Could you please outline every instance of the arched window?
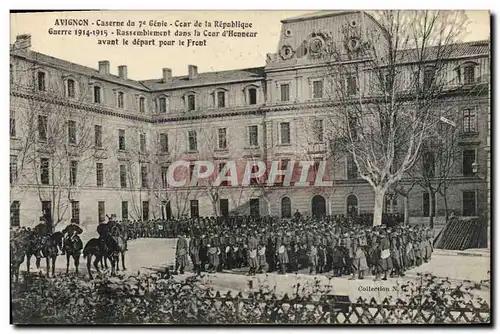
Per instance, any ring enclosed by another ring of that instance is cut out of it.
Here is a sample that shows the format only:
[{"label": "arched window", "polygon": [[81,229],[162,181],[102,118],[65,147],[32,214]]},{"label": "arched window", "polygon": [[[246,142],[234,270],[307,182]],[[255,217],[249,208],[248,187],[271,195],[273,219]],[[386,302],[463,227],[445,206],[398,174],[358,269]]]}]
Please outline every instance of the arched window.
[{"label": "arched window", "polygon": [[289,197],[283,197],[281,200],[281,217],[284,218],[291,218],[292,216],[292,214],[291,201]]},{"label": "arched window", "polygon": [[358,199],[357,198],[355,195],[349,195],[347,198],[346,204],[347,208],[346,207],[347,215],[353,217],[358,215],[359,213]]}]

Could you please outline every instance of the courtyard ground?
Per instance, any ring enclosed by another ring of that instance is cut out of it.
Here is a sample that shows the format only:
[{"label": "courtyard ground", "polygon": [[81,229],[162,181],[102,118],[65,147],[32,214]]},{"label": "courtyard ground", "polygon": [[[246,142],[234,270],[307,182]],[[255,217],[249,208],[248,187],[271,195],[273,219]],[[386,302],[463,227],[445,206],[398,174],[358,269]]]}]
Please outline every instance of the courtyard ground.
[{"label": "courtyard ground", "polygon": [[[246,271],[208,274],[204,273],[201,280],[204,284],[222,293],[257,290],[264,285],[274,290],[278,296],[296,291],[298,282],[300,284],[299,291],[303,288],[311,290],[314,285],[320,285],[332,294],[339,295],[348,295],[352,300],[359,297],[368,298],[375,297],[378,301],[388,296],[396,298],[402,296],[401,286],[410,280],[419,280],[417,273],[428,273],[443,278],[447,277],[454,283],[464,280],[469,280],[478,283],[489,278],[490,258],[489,250],[474,250],[462,252],[447,251],[436,249],[430,262],[407,272],[405,277],[390,278],[386,281],[374,281],[371,275],[362,280],[349,280],[347,276],[338,278],[324,275],[309,275],[306,271],[293,274],[279,275],[275,273],[267,274],[259,274],[252,277],[246,276]],[[132,274],[157,271],[175,263],[175,255],[176,239],[160,239],[150,238],[133,240],[129,242],[125,263],[127,268],[126,273]],[[66,267],[66,257],[59,256],[56,263],[57,273],[64,272]],[[490,288],[483,288],[476,293],[488,302],[490,301]],[[85,259],[81,258],[80,271],[82,276],[87,275]],[[176,276],[176,279],[181,279],[192,274],[189,267],[184,275]],[[94,235],[83,235],[84,243]],[[71,260],[70,273],[75,271]],[[33,258],[30,268],[34,269],[35,265]],[[23,263],[21,269],[25,270],[27,263]],[[42,270],[45,266],[45,261],[42,259]]]}]

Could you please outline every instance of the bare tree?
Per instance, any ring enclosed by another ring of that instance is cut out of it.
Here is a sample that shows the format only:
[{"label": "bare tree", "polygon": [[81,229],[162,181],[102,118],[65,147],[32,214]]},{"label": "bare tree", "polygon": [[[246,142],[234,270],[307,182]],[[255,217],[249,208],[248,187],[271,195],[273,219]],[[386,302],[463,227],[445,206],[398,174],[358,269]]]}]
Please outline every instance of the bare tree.
[{"label": "bare tree", "polygon": [[[400,181],[406,173],[418,160],[422,146],[431,135],[434,127],[439,120],[439,105],[442,94],[448,87],[447,73],[451,70],[447,60],[454,49],[453,44],[457,41],[466,22],[465,13],[457,11],[383,11],[375,14],[380,29],[361,31],[347,23],[342,31],[346,43],[329,45],[325,55],[330,64],[328,68],[334,100],[338,102],[330,119],[331,126],[335,128],[333,140],[338,142],[353,158],[362,179],[369,183],[374,191],[374,225],[380,225],[385,195],[389,188]],[[396,159],[398,152],[403,153]]]}]

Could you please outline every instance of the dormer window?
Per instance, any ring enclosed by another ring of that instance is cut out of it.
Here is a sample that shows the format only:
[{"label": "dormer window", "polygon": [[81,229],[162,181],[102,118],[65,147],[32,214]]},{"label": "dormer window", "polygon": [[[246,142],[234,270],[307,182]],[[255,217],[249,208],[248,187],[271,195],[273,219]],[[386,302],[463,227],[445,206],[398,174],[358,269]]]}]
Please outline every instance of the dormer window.
[{"label": "dormer window", "polygon": [[66,82],[66,96],[69,98],[75,98],[75,81],[72,79],[67,79]]},{"label": "dormer window", "polygon": [[140,114],[141,113],[145,113],[145,97],[141,96],[140,96],[138,100],[138,105]]},{"label": "dormer window", "polygon": [[117,94],[117,107],[123,109],[124,107],[124,93],[120,91],[118,91]]},{"label": "dormer window", "polygon": [[258,101],[258,87],[254,85],[250,85],[250,86],[245,87],[244,91],[246,103],[249,105],[256,105]]},{"label": "dormer window", "polygon": [[196,110],[196,97],[194,93],[190,93],[184,96],[186,106],[185,106],[187,111],[192,111]]},{"label": "dormer window", "polygon": [[168,99],[166,96],[162,96],[158,98],[158,111],[160,114],[165,113],[167,113],[168,105]]},{"label": "dormer window", "polygon": [[423,75],[423,84],[424,90],[429,90],[431,89],[435,78],[434,77],[434,68],[430,67],[429,67],[425,69]]},{"label": "dormer window", "polygon": [[224,91],[220,91],[218,92],[217,93],[217,107],[220,108],[224,108],[226,104],[225,101],[225,93]]},{"label": "dormer window", "polygon": [[98,103],[98,104],[102,103],[102,96],[101,87],[96,85],[93,88],[93,97],[94,103]]},{"label": "dormer window", "polygon": [[38,72],[37,73],[37,85],[38,91],[46,91],[46,73],[41,71],[40,71]]},{"label": "dormer window", "polygon": [[467,64],[467,65],[463,67],[463,82],[465,85],[469,85],[474,83],[475,81],[475,68],[474,64]]}]

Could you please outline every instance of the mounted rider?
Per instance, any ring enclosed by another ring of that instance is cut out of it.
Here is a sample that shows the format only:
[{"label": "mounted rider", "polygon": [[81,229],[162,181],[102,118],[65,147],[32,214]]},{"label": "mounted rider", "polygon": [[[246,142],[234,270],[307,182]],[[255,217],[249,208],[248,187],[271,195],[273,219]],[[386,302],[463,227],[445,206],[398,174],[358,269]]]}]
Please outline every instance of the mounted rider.
[{"label": "mounted rider", "polygon": [[46,218],[46,216],[40,216],[39,220],[39,224],[34,227],[31,241],[36,243],[37,252],[39,252],[40,256],[43,257],[41,251],[44,247],[48,241],[51,234],[51,226],[48,222]]},{"label": "mounted rider", "polygon": [[64,255],[65,253],[65,247],[73,243],[73,244],[77,245],[77,250],[79,247],[79,249],[83,248],[83,244],[81,238],[78,236],[83,232],[82,228],[78,225],[76,219],[72,218],[69,225],[65,227],[62,231],[62,232],[64,236],[62,248],[62,253],[60,254]]}]

